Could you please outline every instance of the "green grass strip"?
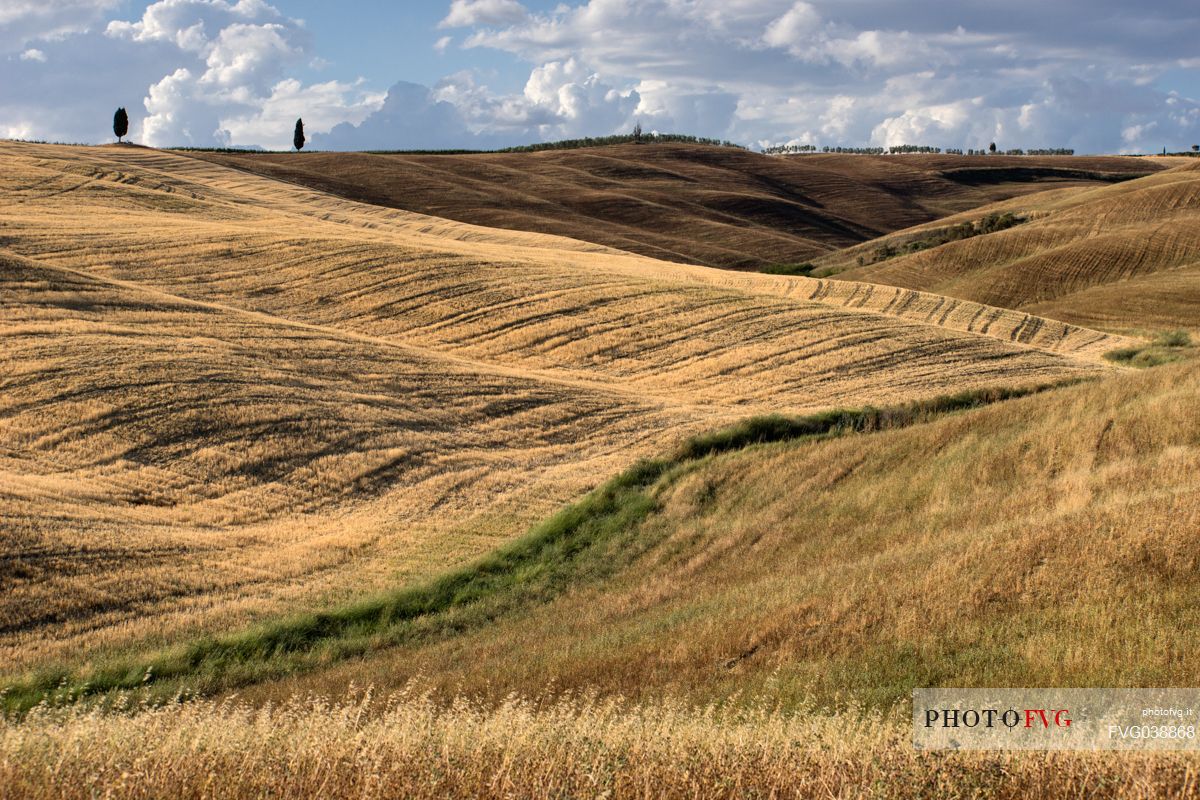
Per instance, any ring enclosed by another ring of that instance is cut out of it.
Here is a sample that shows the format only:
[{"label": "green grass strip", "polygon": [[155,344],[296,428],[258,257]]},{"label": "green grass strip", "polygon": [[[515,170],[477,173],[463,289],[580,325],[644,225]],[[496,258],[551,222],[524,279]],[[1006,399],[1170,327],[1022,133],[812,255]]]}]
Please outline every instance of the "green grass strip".
[{"label": "green grass strip", "polygon": [[1030,395],[1077,382],[1069,381],[1050,385],[1010,389],[1002,388],[971,390],[903,405],[883,408],[837,409],[799,417],[776,415],[754,417],[721,430],[691,438],[677,450],[674,458],[679,461],[686,461],[750,446],[807,437],[838,435],[851,432],[872,432],[909,426],[945,414],[978,407],[1001,401]]}]

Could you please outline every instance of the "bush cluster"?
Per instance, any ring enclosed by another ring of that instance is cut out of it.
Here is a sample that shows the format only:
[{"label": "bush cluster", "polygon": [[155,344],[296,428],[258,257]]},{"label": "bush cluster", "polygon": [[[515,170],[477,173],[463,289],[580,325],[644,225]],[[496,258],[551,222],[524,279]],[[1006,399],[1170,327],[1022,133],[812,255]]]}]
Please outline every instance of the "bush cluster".
[{"label": "bush cluster", "polygon": [[[870,263],[875,263],[899,256],[934,248],[948,243],[1004,230],[1026,222],[1027,218],[1017,216],[1009,212],[1001,214],[991,214],[976,222],[965,222],[933,231],[927,236],[897,245],[888,242],[875,250],[873,259]],[[865,259],[860,258],[860,266],[867,264]]]}]

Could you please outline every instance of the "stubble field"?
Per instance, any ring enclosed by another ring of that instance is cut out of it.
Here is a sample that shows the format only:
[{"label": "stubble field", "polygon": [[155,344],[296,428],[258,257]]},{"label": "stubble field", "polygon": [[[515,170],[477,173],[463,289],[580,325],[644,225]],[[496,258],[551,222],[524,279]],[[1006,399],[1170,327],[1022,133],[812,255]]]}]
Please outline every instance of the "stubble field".
[{"label": "stubble field", "polygon": [[[180,155],[135,148],[75,148],[0,142],[0,325],[6,346],[0,356],[0,681],[10,708],[42,695],[50,704],[0,722],[0,780],[16,796],[597,796],[1030,796],[1195,796],[1198,765],[1192,757],[938,756],[912,752],[899,704],[914,684],[1195,684],[1186,637],[1194,623],[1195,534],[1200,531],[1194,363],[1132,373],[1103,357],[1138,341],[1030,314],[898,286],[730,272],[661,261],[559,236],[485,228],[367,204]],[[179,690],[221,697],[142,709],[137,702]],[[1187,180],[1163,171],[1146,190]],[[101,700],[54,709],[70,693]],[[883,407],[830,418],[823,409]],[[1132,183],[1081,192],[1140,191]]]},{"label": "stubble field", "polygon": [[639,456],[653,455],[687,435],[765,411],[801,411],[836,405],[897,402],[963,388],[1040,383],[1104,371],[1099,354],[1124,340],[995,309],[864,287],[675,266],[553,237],[494,231],[344,201],[177,156],[136,149],[71,149],[7,144],[4,207],[6,375],[3,410],[5,562],[10,577],[0,644],[10,666],[142,638],[237,621],[424,576],[490,549]]}]

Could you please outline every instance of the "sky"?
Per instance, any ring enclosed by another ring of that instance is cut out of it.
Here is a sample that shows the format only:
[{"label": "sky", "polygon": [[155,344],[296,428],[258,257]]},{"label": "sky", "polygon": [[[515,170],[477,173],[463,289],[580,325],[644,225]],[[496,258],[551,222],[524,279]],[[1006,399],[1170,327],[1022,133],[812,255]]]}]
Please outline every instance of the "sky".
[{"label": "sky", "polygon": [[1193,0],[965,0],[938,4],[908,0],[412,0],[157,0],[0,0],[0,137],[93,143],[112,141],[111,116],[118,105],[129,109],[131,140],[154,146],[290,147],[295,119],[303,117],[311,149],[489,149],[526,143],[627,132],[639,121],[644,129],[728,139],[754,148],[782,144],[885,146],[907,144],[965,148],[1069,147],[1084,153],[1178,151],[1200,143],[1200,4]]}]

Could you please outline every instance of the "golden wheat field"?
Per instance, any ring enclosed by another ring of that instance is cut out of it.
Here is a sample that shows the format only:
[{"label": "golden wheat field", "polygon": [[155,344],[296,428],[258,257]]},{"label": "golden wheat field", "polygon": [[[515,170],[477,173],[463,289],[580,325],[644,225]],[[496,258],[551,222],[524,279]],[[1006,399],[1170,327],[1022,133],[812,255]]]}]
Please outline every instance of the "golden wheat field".
[{"label": "golden wheat field", "polygon": [[[1147,346],[1130,332],[1197,327],[1188,316],[1195,172],[1176,168],[1111,186],[1075,185],[1029,194],[929,224],[928,229],[1000,210],[1031,209],[1029,223],[887,262],[887,271],[816,278],[727,271],[657,259],[544,233],[489,228],[366,203],[184,154],[138,148],[0,143],[0,701],[18,710],[0,720],[0,796],[27,797],[961,797],[1196,796],[1200,762],[1191,756],[923,754],[912,749],[902,703],[914,685],[1195,685],[1197,536],[1200,532],[1200,373],[1183,334],[1160,347],[1181,362],[1147,370],[1123,369],[1111,354]],[[775,413],[805,419],[869,405],[897,421],[683,455],[707,434]],[[1134,258],[1121,248],[1064,266],[1046,253],[1099,246],[1109,229],[1145,248],[1115,283],[1109,260]],[[1009,278],[1030,294],[952,290],[956,282],[1009,272],[1017,249],[1044,267]],[[967,247],[955,273],[935,268],[940,250]],[[1098,311],[1104,290],[1119,294],[1124,315]]]},{"label": "golden wheat field", "polygon": [[541,706],[514,698],[492,708],[461,700],[448,706],[412,690],[382,699],[367,697],[342,703],[297,699],[278,707],[255,708],[234,702],[198,703],[120,715],[79,712],[38,712],[22,726],[0,726],[0,780],[13,795],[33,798],[158,797],[483,798],[544,797],[679,798],[937,797],[1066,798],[1116,795],[1129,798],[1186,797],[1196,794],[1200,763],[1178,755],[1110,757],[1099,754],[942,754],[917,752],[909,745],[909,728],[878,712],[841,716],[818,713],[794,715],[753,708],[733,714],[675,703],[649,707],[592,698],[568,699]]},{"label": "golden wheat field", "polygon": [[197,152],[196,157],[361,201],[497,228],[553,233],[670,261],[743,269],[805,261],[875,236],[1017,195],[1054,187],[1087,186],[1149,174],[1163,168],[1157,160],[1110,157],[964,157],[918,154],[901,159],[831,154],[770,158],[738,149],[662,142],[651,148],[633,144],[527,153],[436,154],[312,153],[299,160],[287,154]]}]

